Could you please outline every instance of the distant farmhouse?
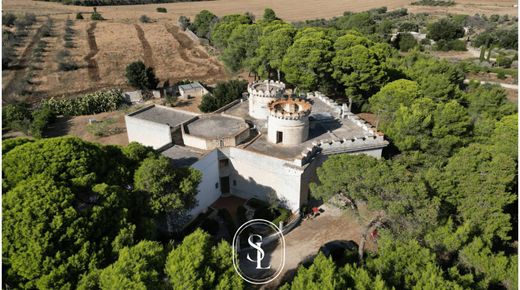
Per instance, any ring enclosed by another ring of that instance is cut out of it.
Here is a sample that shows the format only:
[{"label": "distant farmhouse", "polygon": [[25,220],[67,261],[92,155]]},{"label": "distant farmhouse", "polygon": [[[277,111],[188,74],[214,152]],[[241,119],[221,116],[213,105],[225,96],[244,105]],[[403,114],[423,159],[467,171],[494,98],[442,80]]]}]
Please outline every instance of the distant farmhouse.
[{"label": "distant farmhouse", "polygon": [[181,99],[188,99],[191,97],[201,97],[209,92],[207,89],[198,82],[193,83],[181,85],[178,86],[178,89],[180,96]]},{"label": "distant farmhouse", "polygon": [[[248,98],[236,101],[210,114],[196,114],[173,108],[155,105],[149,106],[125,116],[129,142],[135,141],[154,148],[169,158],[178,166],[190,166],[201,171],[203,175],[197,194],[198,206],[191,211],[191,215],[195,216],[204,211],[223,195],[232,195],[247,199],[254,198],[266,200],[267,195],[274,192],[295,213],[309,200],[309,183],[317,180],[316,170],[331,154],[346,153],[356,154],[365,153],[380,159],[383,148],[389,144],[372,126],[351,112],[347,105],[340,106],[332,100],[318,92],[310,93],[300,98],[284,98],[285,84],[273,81],[260,81],[248,85]],[[185,93],[191,94],[187,87]]]}]

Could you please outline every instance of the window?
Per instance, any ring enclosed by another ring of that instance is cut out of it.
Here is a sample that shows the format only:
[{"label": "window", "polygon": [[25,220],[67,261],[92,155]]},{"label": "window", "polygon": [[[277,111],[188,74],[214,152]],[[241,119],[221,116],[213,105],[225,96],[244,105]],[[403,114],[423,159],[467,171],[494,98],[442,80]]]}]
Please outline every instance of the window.
[{"label": "window", "polygon": [[229,166],[229,159],[223,159],[219,160],[219,166],[220,168],[224,168],[228,166]]}]

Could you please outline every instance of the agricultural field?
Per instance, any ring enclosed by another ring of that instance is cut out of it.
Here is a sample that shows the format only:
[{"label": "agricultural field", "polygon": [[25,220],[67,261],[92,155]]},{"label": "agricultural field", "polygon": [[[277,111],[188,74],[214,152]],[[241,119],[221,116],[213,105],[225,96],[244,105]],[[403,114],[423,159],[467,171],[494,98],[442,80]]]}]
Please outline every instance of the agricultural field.
[{"label": "agricultural field", "polygon": [[[105,88],[114,87],[128,88],[124,74],[126,66],[133,61],[142,60],[148,66],[153,67],[160,81],[172,83],[185,79],[199,80],[211,84],[229,77],[217,58],[209,55],[204,47],[196,43],[176,26],[176,20],[158,20],[151,23],[140,23],[138,19],[125,21],[121,20],[91,21],[87,13],[84,20],[75,20],[75,15],[62,14],[49,16],[38,16],[37,21],[29,29],[29,34],[15,52],[17,67],[2,71],[4,102],[23,101],[35,102],[42,98],[91,92]],[[42,41],[47,43],[41,58],[37,63],[30,58],[36,44]],[[52,36],[43,38],[39,31],[47,20],[52,19]],[[20,83],[23,76],[30,73],[32,79],[26,84]],[[19,99],[21,90],[29,91],[29,99]],[[65,40],[66,22],[70,23],[69,39]],[[66,68],[61,63],[70,64]]]}]

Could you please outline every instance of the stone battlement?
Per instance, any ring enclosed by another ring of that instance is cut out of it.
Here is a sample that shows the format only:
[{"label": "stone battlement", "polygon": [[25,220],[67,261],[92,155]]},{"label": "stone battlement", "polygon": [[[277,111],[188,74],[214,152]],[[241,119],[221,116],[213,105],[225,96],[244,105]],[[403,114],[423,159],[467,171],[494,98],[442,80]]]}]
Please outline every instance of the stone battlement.
[{"label": "stone battlement", "polygon": [[270,80],[265,80],[263,81],[259,81],[252,83],[248,85],[248,93],[253,96],[258,97],[275,98],[282,97],[285,90],[285,85],[283,82]]},{"label": "stone battlement", "polygon": [[280,119],[289,120],[297,120],[307,116],[311,113],[312,105],[308,100],[297,98],[285,98],[272,101],[268,104],[269,115],[276,118]]},{"label": "stone battlement", "polygon": [[311,92],[307,93],[307,97],[311,97],[313,96],[317,98],[327,105],[328,106],[337,114],[341,117],[342,113],[346,110],[346,106],[342,106],[332,99],[326,96],[322,93],[318,91],[314,91],[316,92]]},{"label": "stone battlement", "polygon": [[325,155],[358,151],[385,146],[387,143],[381,135],[358,137],[350,139],[342,139],[334,140],[324,139],[312,143],[313,146],[307,148],[301,152],[300,157],[294,160],[294,164],[302,166],[308,163],[316,156],[321,153]]}]

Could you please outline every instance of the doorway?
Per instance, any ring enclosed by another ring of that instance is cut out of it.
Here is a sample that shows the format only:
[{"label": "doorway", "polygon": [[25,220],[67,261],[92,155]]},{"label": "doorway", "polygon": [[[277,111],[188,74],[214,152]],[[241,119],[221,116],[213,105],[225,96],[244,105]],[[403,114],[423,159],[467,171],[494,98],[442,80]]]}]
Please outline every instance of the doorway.
[{"label": "doorway", "polygon": [[230,189],[229,176],[225,176],[227,177],[220,177],[221,191],[222,194],[226,194],[230,193]]},{"label": "doorway", "polygon": [[276,141],[277,145],[278,143],[282,143],[283,139],[283,132],[279,131],[277,131],[276,134]]}]

